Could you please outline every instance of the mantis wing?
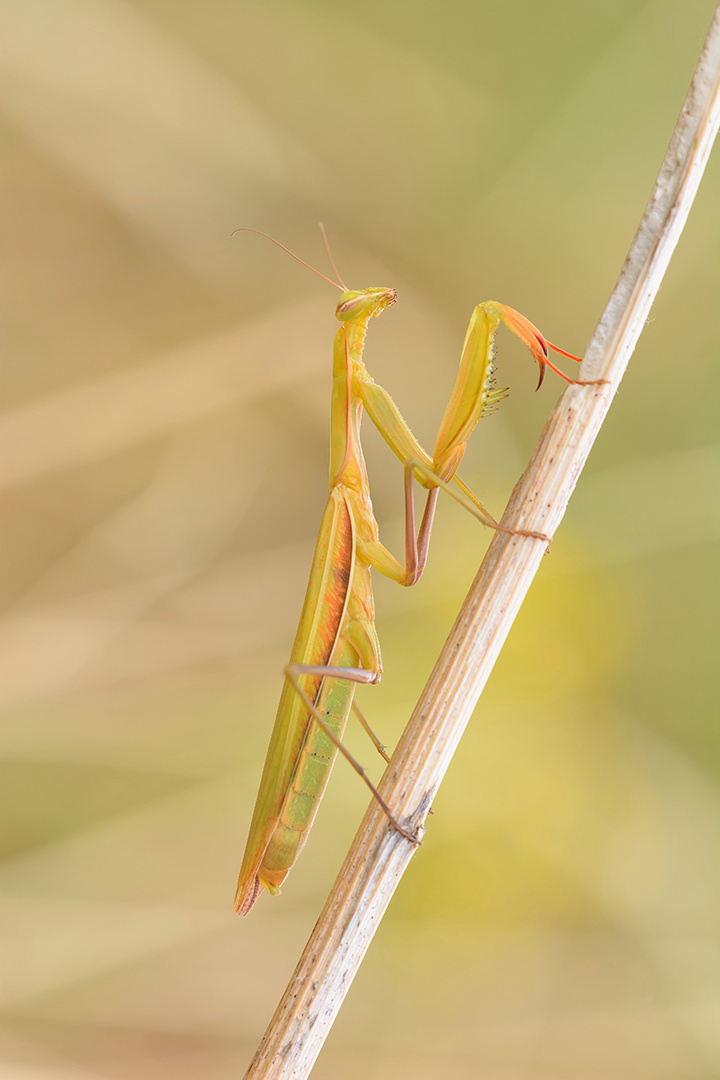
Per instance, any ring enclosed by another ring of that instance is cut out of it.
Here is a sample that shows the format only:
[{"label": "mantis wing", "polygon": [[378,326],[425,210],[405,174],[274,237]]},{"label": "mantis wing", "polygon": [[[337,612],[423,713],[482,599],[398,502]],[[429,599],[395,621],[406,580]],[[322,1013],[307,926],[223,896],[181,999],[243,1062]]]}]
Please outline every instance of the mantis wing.
[{"label": "mantis wing", "polygon": [[[331,491],[323,516],[298,629],[289,663],[316,666],[328,666],[336,645],[345,616],[354,566],[354,524],[345,496],[336,488]],[[251,907],[261,887],[258,872],[287,796],[312,716],[292,684],[285,679],[254,811],[237,889],[235,910],[244,913]],[[303,676],[304,688],[309,699],[315,702],[322,680],[322,676]]]}]

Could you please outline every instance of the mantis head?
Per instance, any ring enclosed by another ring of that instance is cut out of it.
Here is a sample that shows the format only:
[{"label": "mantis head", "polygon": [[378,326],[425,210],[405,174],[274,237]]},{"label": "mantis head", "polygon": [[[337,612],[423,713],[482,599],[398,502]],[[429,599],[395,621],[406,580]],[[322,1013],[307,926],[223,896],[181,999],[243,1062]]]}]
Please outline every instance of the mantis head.
[{"label": "mantis head", "polygon": [[348,290],[343,292],[336,308],[336,317],[343,323],[358,321],[377,316],[386,308],[397,301],[397,295],[394,289],[387,287],[375,287],[362,290]]}]

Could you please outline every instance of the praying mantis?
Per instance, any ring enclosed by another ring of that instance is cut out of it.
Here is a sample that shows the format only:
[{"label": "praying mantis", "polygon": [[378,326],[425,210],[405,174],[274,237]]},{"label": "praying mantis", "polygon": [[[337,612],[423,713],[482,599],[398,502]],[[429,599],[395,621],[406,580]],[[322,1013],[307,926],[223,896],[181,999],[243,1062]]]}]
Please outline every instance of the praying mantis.
[{"label": "praying mantis", "polygon": [[[514,309],[490,300],[474,308],[464,343],[458,373],[431,456],[419,445],[389,394],[371,378],[362,360],[368,323],[397,301],[396,291],[388,286],[349,290],[338,273],[323,234],[337,282],[308,267],[342,291],[335,312],[341,325],[334,338],[331,410],[330,491],[321,524],[298,628],[285,676],[238,882],[234,910],[247,915],[263,888],[276,895],[306,841],[339,749],[345,754],[379,800],[392,825],[413,844],[420,840],[397,821],[361,768],[340,743],[348,717],[354,706],[355,685],[379,683],[383,665],[376,628],[371,575],[372,568],[405,587],[416,584],[425,569],[438,492],[444,489],[486,525],[506,532],[456,474],[471,434],[481,416],[507,395],[505,390],[495,390],[492,358],[494,335],[501,322],[525,343],[540,368],[538,389],[548,367],[570,383],[574,382],[549,360],[549,349],[580,360],[548,342],[536,327]],[[380,541],[360,439],[360,423],[364,411],[404,467],[405,529],[405,564],[401,564]],[[416,480],[427,492],[424,514],[416,534],[413,484]],[[547,545],[546,535],[524,533]],[[299,261],[305,263],[272,237],[267,237]]]}]

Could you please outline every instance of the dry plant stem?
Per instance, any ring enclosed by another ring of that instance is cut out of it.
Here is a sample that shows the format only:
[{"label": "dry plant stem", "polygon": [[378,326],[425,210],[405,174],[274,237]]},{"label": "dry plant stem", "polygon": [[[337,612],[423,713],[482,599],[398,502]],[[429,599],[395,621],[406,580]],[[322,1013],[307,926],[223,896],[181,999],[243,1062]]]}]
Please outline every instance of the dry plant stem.
[{"label": "dry plant stem", "polygon": [[[693,80],[647,208],[611,298],[588,348],[579,378],[607,380],[605,384],[568,387],[547,423],[529,466],[514,492],[502,521],[506,527],[552,534],[557,527],[646,319],[692,203],[720,120],[720,6],[715,14]],[[517,612],[542,559],[546,545],[530,537],[496,534],[421,699],[380,784],[380,791],[400,820],[422,833],[425,816]],[[307,1076],[398,882],[416,848],[394,830],[373,800],[308,944],[248,1072],[246,1080],[299,1080]],[[450,888],[463,888],[461,879],[450,883]]]}]

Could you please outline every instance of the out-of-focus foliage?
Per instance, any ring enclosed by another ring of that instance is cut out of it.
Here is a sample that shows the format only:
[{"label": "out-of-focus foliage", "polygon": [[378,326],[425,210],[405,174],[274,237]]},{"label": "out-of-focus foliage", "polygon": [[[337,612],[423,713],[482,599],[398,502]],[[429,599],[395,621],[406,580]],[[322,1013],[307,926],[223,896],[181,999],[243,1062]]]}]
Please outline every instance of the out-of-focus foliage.
[{"label": "out-of-focus foliage", "polygon": [[[292,969],[368,800],[360,782],[340,765],[311,841],[279,899],[264,898],[245,922],[229,915],[234,882],[325,494],[329,364],[335,292],[240,225],[265,229],[325,269],[317,221],[325,220],[342,274],[351,285],[393,284],[401,302],[371,327],[366,360],[426,444],[432,443],[473,303],[494,296],[522,310],[560,345],[582,352],[617,275],[675,122],[713,6],[710,0],[477,0],[255,0],[0,0],[0,284],[4,317],[2,450],[4,615],[0,626],[3,928],[1,1071],[17,1080],[226,1078],[241,1076]],[[318,1078],[709,1079],[720,1071],[720,800],[718,558],[718,324],[720,210],[716,156],[624,384],[566,517],[434,807],[434,818],[314,1072]],[[427,578],[412,592],[379,580],[376,600],[387,675],[360,696],[374,726],[391,745],[410,713],[489,536],[454,505],[442,505]],[[465,474],[486,503],[500,511],[561,388],[551,377],[535,396],[535,372],[518,342],[501,333],[498,377],[513,393],[474,437]],[[376,508],[386,542],[401,548],[401,471],[371,430],[366,438]],[[372,751],[352,732],[350,745],[369,763]]]}]

